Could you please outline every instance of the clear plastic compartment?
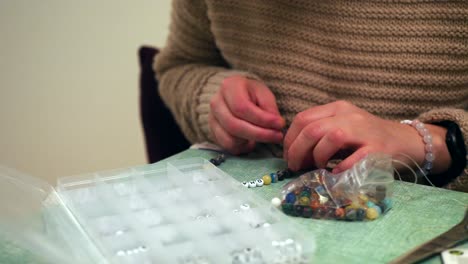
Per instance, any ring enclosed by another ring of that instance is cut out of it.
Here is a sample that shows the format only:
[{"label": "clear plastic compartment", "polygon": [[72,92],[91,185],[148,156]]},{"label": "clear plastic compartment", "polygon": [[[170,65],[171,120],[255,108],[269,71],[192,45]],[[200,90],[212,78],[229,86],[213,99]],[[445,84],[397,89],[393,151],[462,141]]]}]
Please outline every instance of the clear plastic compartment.
[{"label": "clear plastic compartment", "polygon": [[[199,158],[194,158],[129,168],[61,178],[58,183],[57,195],[63,202],[62,206],[68,210],[76,228],[80,230],[107,261],[113,263],[241,263],[247,259],[252,263],[292,263],[293,258],[283,256],[285,262],[279,262],[275,259],[279,253],[270,251],[279,250],[285,254],[290,254],[286,247],[277,247],[276,242],[284,246],[292,240],[303,248],[301,241],[310,242],[312,235],[308,234],[307,239],[284,222],[285,216],[268,202],[258,197],[227,174],[206,160]],[[311,257],[313,251],[303,251],[304,256]]]}]

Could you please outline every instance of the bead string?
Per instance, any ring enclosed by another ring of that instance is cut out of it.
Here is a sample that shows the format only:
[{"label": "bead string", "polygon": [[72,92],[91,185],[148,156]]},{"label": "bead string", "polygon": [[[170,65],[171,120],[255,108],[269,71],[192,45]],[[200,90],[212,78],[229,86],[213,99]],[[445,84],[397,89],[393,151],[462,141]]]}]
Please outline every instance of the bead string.
[{"label": "bead string", "polygon": [[433,163],[435,159],[435,156],[433,152],[433,147],[432,136],[429,131],[425,126],[424,123],[420,122],[420,121],[416,119],[414,120],[405,120],[401,121],[402,124],[406,124],[411,126],[417,130],[419,134],[422,138],[424,143],[425,143],[425,157],[424,162],[422,168],[424,175],[428,175],[433,167]]},{"label": "bead string", "polygon": [[292,177],[292,172],[288,169],[283,169],[285,170],[278,171],[275,173],[270,173],[270,175],[265,175],[260,179],[253,180],[248,182],[246,181],[242,182],[242,185],[248,188],[261,187],[264,185],[270,185],[271,183],[275,183],[279,181],[283,181],[285,178],[289,178]]}]

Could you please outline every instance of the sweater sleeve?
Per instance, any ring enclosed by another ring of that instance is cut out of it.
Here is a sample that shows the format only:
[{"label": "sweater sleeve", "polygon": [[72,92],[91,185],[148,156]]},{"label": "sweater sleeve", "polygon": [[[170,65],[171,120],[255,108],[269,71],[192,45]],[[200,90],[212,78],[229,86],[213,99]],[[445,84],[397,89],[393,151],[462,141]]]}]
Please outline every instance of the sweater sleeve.
[{"label": "sweater sleeve", "polygon": [[159,83],[159,92],[162,99],[171,111],[188,140],[193,143],[203,141],[212,141],[208,120],[210,98],[216,93],[225,78],[235,75],[243,75],[257,80],[255,76],[246,72],[231,70],[220,53],[210,30],[210,23],[207,8],[204,1],[188,0],[173,0],[170,31],[165,48],[156,56],[155,69]]},{"label": "sweater sleeve", "polygon": [[[422,122],[429,123],[435,123],[443,121],[451,121],[457,123],[462,133],[464,140],[465,147],[468,151],[468,114],[465,110],[459,109],[442,108],[440,109],[435,109],[420,115],[419,118]],[[466,166],[461,175],[459,175],[452,181],[443,187],[450,189],[463,192],[468,192],[468,169]]]}]

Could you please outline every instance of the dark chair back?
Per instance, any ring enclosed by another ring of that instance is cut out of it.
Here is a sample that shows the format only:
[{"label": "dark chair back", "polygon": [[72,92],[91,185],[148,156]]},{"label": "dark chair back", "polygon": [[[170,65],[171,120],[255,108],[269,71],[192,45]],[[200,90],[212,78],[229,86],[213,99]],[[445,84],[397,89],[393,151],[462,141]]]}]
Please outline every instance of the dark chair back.
[{"label": "dark chair back", "polygon": [[139,49],[140,75],[140,116],[143,128],[147,155],[149,163],[153,163],[168,157],[189,148],[190,144],[184,136],[169,110],[159,96],[158,87],[158,83],[153,67],[153,63],[158,52],[156,48],[144,46]]}]

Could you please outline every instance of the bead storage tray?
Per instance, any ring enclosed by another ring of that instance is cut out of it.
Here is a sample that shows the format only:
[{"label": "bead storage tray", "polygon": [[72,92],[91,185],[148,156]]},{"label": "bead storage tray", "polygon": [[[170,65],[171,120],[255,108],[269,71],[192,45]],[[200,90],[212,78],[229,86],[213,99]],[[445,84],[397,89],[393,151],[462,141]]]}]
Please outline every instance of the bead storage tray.
[{"label": "bead storage tray", "polygon": [[245,187],[239,182],[203,158],[193,158],[168,162],[163,166],[148,165],[118,170],[61,178],[56,189],[63,202],[73,215],[78,223],[106,260],[111,263],[278,263],[310,263],[315,247],[313,235],[299,232],[283,213]]}]

